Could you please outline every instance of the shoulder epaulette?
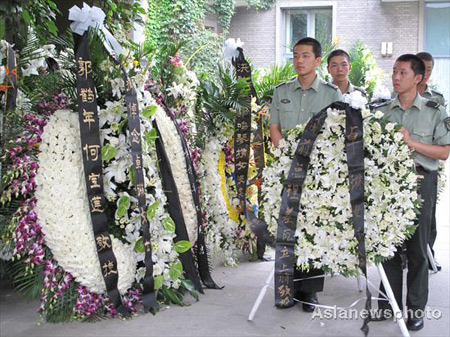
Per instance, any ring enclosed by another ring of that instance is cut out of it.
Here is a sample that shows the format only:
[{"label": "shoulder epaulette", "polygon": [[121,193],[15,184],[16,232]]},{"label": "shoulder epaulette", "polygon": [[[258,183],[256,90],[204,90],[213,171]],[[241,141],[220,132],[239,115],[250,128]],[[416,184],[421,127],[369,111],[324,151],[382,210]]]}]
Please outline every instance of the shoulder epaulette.
[{"label": "shoulder epaulette", "polygon": [[425,105],[428,107],[435,108],[435,109],[439,109],[440,105],[439,103],[431,100],[428,100]]},{"label": "shoulder epaulette", "polygon": [[338,86],[330,82],[328,82],[321,80],[322,83],[327,85],[336,90],[338,89]]},{"label": "shoulder epaulette", "polygon": [[435,90],[431,90],[431,92],[435,95],[437,95],[443,97],[443,94],[440,92]]},{"label": "shoulder epaulette", "polygon": [[367,94],[365,90],[362,88],[355,86],[354,85],[354,89],[360,92],[361,92],[362,96],[366,97]]},{"label": "shoulder epaulette", "polygon": [[281,87],[282,86],[288,83],[289,82],[285,82],[281,83],[275,86],[275,88]]},{"label": "shoulder epaulette", "polygon": [[391,100],[393,99],[376,99],[378,100],[371,101],[369,104],[369,109],[372,110],[385,106],[393,101]]}]

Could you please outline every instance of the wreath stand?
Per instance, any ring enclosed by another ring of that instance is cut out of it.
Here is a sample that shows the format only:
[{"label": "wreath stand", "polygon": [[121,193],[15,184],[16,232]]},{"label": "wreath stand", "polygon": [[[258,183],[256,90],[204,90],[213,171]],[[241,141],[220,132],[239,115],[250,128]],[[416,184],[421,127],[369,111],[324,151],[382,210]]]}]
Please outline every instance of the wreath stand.
[{"label": "wreath stand", "polygon": [[[396,301],[391,287],[386,275],[385,271],[383,267],[380,263],[376,263],[377,269],[386,292],[387,298],[393,310],[393,317],[404,317]],[[252,308],[247,321],[252,321],[265,295],[268,288],[273,289],[271,285],[273,280],[275,271],[275,266],[271,271],[269,276],[263,286]],[[403,337],[410,337],[409,331],[407,329],[404,319],[396,319],[398,325],[401,331]],[[358,290],[361,291],[362,289],[362,284],[359,276],[357,276]]]},{"label": "wreath stand", "polygon": [[433,271],[433,273],[437,273],[438,271],[435,260],[430,247],[431,246],[427,245],[427,253],[430,265]]}]

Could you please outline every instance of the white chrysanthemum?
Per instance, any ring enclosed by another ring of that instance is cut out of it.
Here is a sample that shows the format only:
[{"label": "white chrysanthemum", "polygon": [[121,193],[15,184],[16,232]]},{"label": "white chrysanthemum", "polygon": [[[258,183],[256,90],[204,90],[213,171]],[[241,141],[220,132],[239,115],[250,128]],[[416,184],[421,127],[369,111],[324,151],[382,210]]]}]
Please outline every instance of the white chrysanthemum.
[{"label": "white chrysanthemum", "polygon": [[158,105],[155,116],[161,136],[171,167],[174,180],[176,184],[180,201],[183,217],[191,244],[194,245],[197,240],[198,232],[198,227],[196,209],[188,176],[187,166],[181,140],[174,124],[170,117],[168,117],[162,108]]},{"label": "white chrysanthemum", "polygon": [[[317,268],[327,268],[334,272],[346,273],[355,271],[359,262],[356,253],[357,241],[354,236],[349,190],[347,161],[344,144],[345,138],[345,115],[343,111],[329,110],[324,126],[316,141],[312,152],[307,176],[303,187],[296,234],[299,240],[296,250],[298,258],[297,264],[307,266],[309,260],[314,260],[313,264]],[[413,170],[414,164],[407,146],[398,140],[393,125],[383,126],[377,121],[382,115],[375,116],[367,114],[364,120],[365,166],[365,213],[366,249],[369,262],[379,258],[389,258],[404,240],[407,232],[412,230],[415,218],[418,195],[416,191],[417,177]],[[276,232],[281,200],[282,183],[288,174],[298,142],[298,135],[304,130],[298,127],[288,135],[286,144],[281,149],[273,151],[275,159],[272,165],[263,171],[264,218],[272,232]]]},{"label": "white chrysanthemum", "polygon": [[[83,169],[78,117],[77,113],[67,110],[58,110],[50,119],[43,132],[41,151],[38,157],[39,169],[36,179],[37,187],[35,195],[37,199],[36,208],[47,246],[51,249],[55,258],[64,269],[72,274],[79,283],[87,287],[93,292],[104,293],[106,289],[97,253],[90,215]],[[118,289],[123,294],[128,290],[134,280],[136,268],[136,259],[132,247],[111,236],[113,250],[118,263],[117,267],[119,276]]]},{"label": "white chrysanthemum", "polygon": [[223,138],[221,142],[218,138],[212,137],[209,138],[202,156],[202,163],[204,167],[203,187],[204,191],[203,195],[205,208],[208,210],[208,219],[209,229],[207,238],[212,247],[214,252],[221,255],[226,265],[236,265],[236,258],[235,253],[236,247],[234,242],[235,240],[238,223],[230,219],[225,199],[222,193],[221,180],[218,169],[219,155],[221,151],[222,145],[226,140]]}]

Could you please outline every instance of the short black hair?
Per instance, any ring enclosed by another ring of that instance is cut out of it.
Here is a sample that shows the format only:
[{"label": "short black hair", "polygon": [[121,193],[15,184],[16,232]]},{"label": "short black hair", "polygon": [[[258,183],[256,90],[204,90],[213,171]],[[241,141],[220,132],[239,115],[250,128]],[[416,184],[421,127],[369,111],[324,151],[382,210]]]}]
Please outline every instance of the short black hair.
[{"label": "short black hair", "polygon": [[421,59],[421,60],[425,62],[426,61],[431,61],[432,63],[433,68],[434,66],[434,59],[432,55],[430,53],[426,52],[420,52],[415,55]]},{"label": "short black hair", "polygon": [[421,58],[413,54],[404,54],[397,58],[396,63],[399,62],[410,62],[411,67],[414,72],[415,75],[422,75],[422,79],[424,78],[425,74],[425,65]]},{"label": "short black hair", "polygon": [[351,62],[350,57],[348,53],[344,50],[340,49],[335,49],[337,50],[334,50],[328,55],[327,60],[327,65],[329,65],[331,59],[336,56],[345,56],[350,64]]},{"label": "short black hair", "polygon": [[313,52],[315,56],[315,58],[321,57],[322,55],[322,49],[321,45],[319,41],[313,38],[309,37],[306,37],[301,39],[294,45],[293,49],[295,49],[296,46],[301,45],[309,45],[313,47]]}]

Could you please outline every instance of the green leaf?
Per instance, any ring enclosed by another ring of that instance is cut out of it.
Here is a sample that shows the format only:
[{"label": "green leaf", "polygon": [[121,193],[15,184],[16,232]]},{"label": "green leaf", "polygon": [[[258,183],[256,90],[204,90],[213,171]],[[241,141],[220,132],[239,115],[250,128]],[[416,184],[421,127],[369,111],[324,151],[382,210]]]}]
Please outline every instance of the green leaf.
[{"label": "green leaf", "polygon": [[130,198],[127,196],[123,196],[118,200],[118,204],[117,202],[119,208],[122,207],[126,208],[127,210],[130,206]]},{"label": "green leaf", "polygon": [[182,262],[178,261],[173,264],[172,265],[169,271],[169,275],[172,280],[175,281],[179,279],[183,272],[183,268],[181,263]]},{"label": "green leaf", "polygon": [[27,23],[29,25],[31,21],[31,17],[29,13],[26,9],[23,9],[22,14],[22,16],[26,24]]},{"label": "green leaf", "polygon": [[110,145],[111,144],[105,144],[107,145],[103,146],[101,151],[102,159],[103,161],[107,162],[112,159],[114,158],[117,153],[117,149]]},{"label": "green leaf", "polygon": [[112,10],[115,12],[117,11],[117,7],[116,4],[111,1],[109,1],[109,4]]},{"label": "green leaf", "polygon": [[159,202],[157,201],[155,202],[147,208],[147,219],[151,219],[155,217],[157,210],[159,206]]},{"label": "green leaf", "polygon": [[135,244],[134,250],[137,252],[142,253],[146,252],[145,251],[144,240],[143,238],[140,238]]},{"label": "green leaf", "polygon": [[156,129],[153,128],[145,133],[145,139],[148,146],[152,146],[157,137],[157,133]]},{"label": "green leaf", "polygon": [[189,241],[185,240],[179,240],[181,241],[177,241],[174,245],[175,249],[177,253],[183,253],[187,251],[191,248],[191,245]]},{"label": "green leaf", "polygon": [[162,220],[163,225],[164,229],[171,233],[175,233],[176,226],[172,218],[170,216]]},{"label": "green leaf", "polygon": [[124,217],[127,212],[127,208],[123,207],[124,206],[119,206],[117,209],[117,213],[116,213],[119,218],[120,218]]},{"label": "green leaf", "polygon": [[173,289],[168,288],[164,288],[164,292],[165,294],[169,299],[172,303],[177,304],[181,306],[183,306],[182,298],[180,298],[180,295],[179,295],[172,290]]},{"label": "green leaf", "polygon": [[154,288],[155,290],[159,289],[163,285],[164,279],[163,275],[159,275],[154,278]]},{"label": "green leaf", "polygon": [[142,115],[147,118],[148,118],[152,117],[155,113],[157,109],[157,106],[151,105],[153,106],[147,106],[147,107],[143,109]]},{"label": "green leaf", "polygon": [[130,167],[128,171],[128,177],[132,185],[135,185],[135,182],[134,171],[133,167]]},{"label": "green leaf", "polygon": [[195,286],[191,280],[187,279],[181,279],[181,283],[188,291],[191,295],[192,296],[198,301],[199,299],[198,294],[196,290]]},{"label": "green leaf", "polygon": [[58,31],[58,29],[56,25],[53,21],[48,21],[47,23],[47,27],[49,30],[53,35],[57,35]]}]

